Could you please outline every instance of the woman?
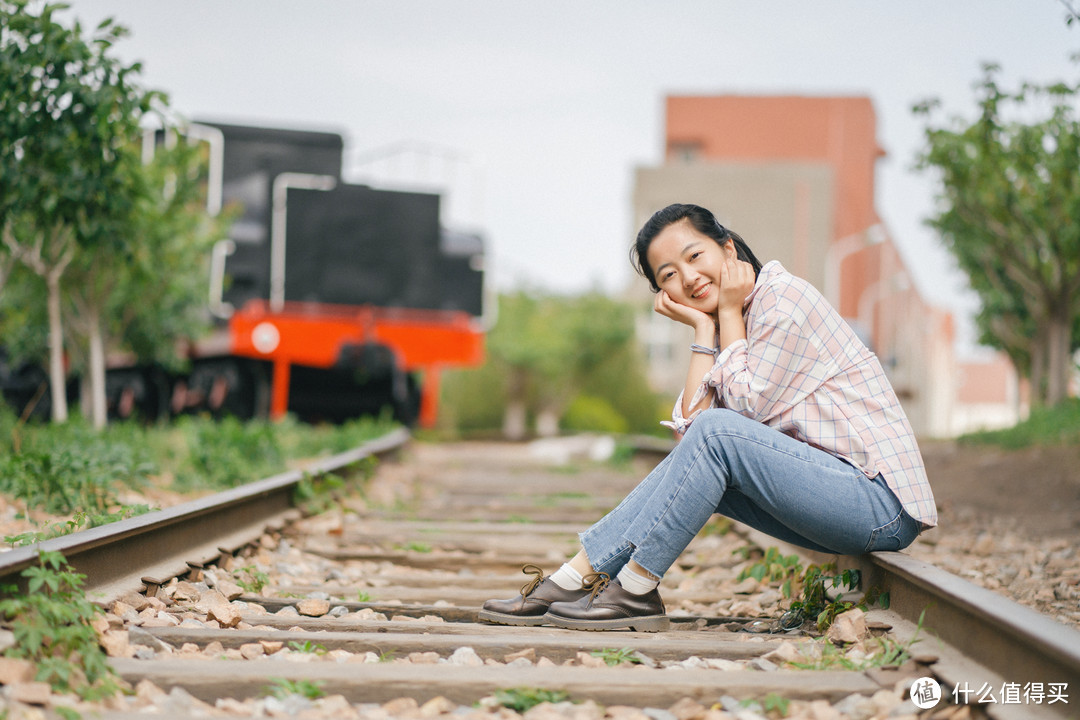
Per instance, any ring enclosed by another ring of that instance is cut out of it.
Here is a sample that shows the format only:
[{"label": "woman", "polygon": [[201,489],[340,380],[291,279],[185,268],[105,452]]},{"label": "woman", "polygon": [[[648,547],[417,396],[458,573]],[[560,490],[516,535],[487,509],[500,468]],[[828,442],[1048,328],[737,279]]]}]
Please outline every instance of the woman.
[{"label": "woman", "polygon": [[487,601],[479,617],[488,622],[519,625],[552,624],[565,628],[663,630],[669,625],[657,587],[658,581],[714,513],[721,513],[782,540],[815,550],[843,554],[902,549],[937,521],[934,501],[911,427],[877,359],[812,285],[787,273],[776,260],[762,266],[739,236],[721,226],[709,210],[693,205],[672,205],[656,213],[640,231],[631,256],[656,293],[655,311],[694,329],[685,387],[674,407],[672,427],[683,439],[620,505],[580,536],[582,550],[548,578],[536,569],[535,578],[516,599]]}]

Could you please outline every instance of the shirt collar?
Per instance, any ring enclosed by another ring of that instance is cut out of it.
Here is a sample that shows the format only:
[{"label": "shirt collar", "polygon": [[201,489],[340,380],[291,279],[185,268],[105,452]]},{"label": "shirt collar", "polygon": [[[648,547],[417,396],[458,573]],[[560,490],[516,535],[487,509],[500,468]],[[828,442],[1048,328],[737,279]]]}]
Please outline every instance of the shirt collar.
[{"label": "shirt collar", "polygon": [[786,271],[778,260],[774,260],[766,263],[761,269],[756,280],[754,287],[743,303],[743,312],[746,312],[761,288],[775,277],[786,272]]}]

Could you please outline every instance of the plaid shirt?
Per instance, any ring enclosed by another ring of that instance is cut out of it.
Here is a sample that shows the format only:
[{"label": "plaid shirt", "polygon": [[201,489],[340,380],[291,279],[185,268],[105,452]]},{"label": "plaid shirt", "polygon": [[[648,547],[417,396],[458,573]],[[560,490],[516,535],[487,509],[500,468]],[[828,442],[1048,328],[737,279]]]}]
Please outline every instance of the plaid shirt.
[{"label": "plaid shirt", "polygon": [[[743,307],[748,339],[736,341],[720,352],[689,405],[698,405],[708,393],[712,395],[711,407],[726,407],[852,463],[869,478],[881,474],[909,514],[928,528],[937,524],[936,506],[911,426],[876,356],[859,340],[849,325],[811,284],[788,273],[777,261],[766,263]],[[683,434],[701,410],[683,419],[681,393],[673,411],[673,421],[662,423]]]}]

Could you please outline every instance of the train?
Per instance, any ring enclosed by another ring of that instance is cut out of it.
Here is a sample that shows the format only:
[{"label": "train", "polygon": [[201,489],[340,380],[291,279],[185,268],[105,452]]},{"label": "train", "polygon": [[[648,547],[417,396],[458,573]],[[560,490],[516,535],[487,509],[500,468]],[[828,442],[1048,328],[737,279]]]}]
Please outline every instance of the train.
[{"label": "train", "polygon": [[[140,417],[149,420],[188,413],[279,419],[288,413],[308,422],[339,422],[363,415],[388,413],[404,424],[432,427],[437,419],[441,373],[447,369],[479,366],[484,360],[488,314],[484,277],[484,237],[477,232],[448,229],[441,223],[440,194],[349,184],[342,179],[344,140],[340,133],[195,121],[185,130],[189,141],[206,142],[208,161],[207,204],[211,214],[231,206],[236,214],[228,236],[213,245],[206,308],[214,322],[209,336],[190,342],[188,373],[170,373],[159,367],[114,363],[107,370],[106,387],[110,418]],[[0,356],[0,380],[6,400],[20,409],[40,396],[45,372],[32,366],[11,367]],[[160,132],[148,138],[149,151],[163,139]]]}]

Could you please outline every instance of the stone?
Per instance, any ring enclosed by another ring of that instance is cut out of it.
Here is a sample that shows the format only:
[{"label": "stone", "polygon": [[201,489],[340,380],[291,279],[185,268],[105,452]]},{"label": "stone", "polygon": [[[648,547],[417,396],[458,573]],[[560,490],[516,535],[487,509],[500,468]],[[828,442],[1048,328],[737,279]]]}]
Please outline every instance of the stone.
[{"label": "stone", "polygon": [[577,663],[583,667],[592,668],[600,668],[607,667],[606,663],[602,658],[594,656],[586,652],[578,651],[576,657]]},{"label": "stone", "polygon": [[234,628],[241,622],[241,616],[238,610],[227,604],[221,605],[217,605],[210,607],[207,611],[207,619],[216,621],[223,627]]},{"label": "stone", "polygon": [[215,589],[223,595],[227,600],[232,601],[237,599],[243,595],[245,591],[237,584],[228,580],[221,580],[216,584]]},{"label": "stone", "polygon": [[527,648],[527,649],[508,654],[504,658],[505,662],[509,663],[519,659],[525,659],[531,662],[536,661],[536,653],[534,648]]},{"label": "stone", "polygon": [[810,702],[807,714],[810,720],[844,720],[840,712],[836,709],[826,700],[817,699]]},{"label": "stone", "polygon": [[730,588],[733,594],[751,594],[758,590],[759,585],[759,581],[752,577],[747,577]]},{"label": "stone", "polygon": [[39,705],[43,706],[49,704],[51,693],[51,688],[49,684],[45,682],[28,681],[30,682],[19,682],[6,686],[6,692],[7,696],[10,700],[30,705]]},{"label": "stone", "polygon": [[835,643],[855,643],[867,637],[869,633],[866,623],[865,612],[858,608],[854,608],[836,616],[826,635],[827,639]]},{"label": "stone", "polygon": [[171,596],[174,602],[183,603],[196,603],[200,601],[201,597],[201,592],[193,583],[186,581],[180,581],[173,587]]},{"label": "stone", "polygon": [[472,667],[478,667],[484,665],[483,661],[478,655],[472,647],[464,646],[455,650],[448,659],[450,664],[454,665]]},{"label": "stone", "polygon": [[116,602],[121,602],[135,609],[136,612],[140,612],[150,605],[150,600],[145,596],[139,593],[133,592],[126,592]]},{"label": "stone", "polygon": [[669,712],[678,720],[701,720],[707,711],[707,708],[689,697],[680,700],[669,708]]},{"label": "stone", "polygon": [[128,632],[123,630],[111,630],[99,637],[99,643],[109,657],[126,657],[129,646],[129,639]]},{"label": "stone", "polygon": [[442,696],[436,696],[423,704],[419,709],[419,713],[421,717],[428,718],[435,717],[442,714],[451,712],[457,709],[457,704]]},{"label": "stone", "polygon": [[348,615],[350,611],[347,607],[343,606],[336,606],[331,608],[328,614],[331,617],[335,617],[339,618]]},{"label": "stone", "polygon": [[[5,629],[0,629],[0,654],[15,645],[15,639],[14,634],[12,631]],[[100,618],[99,615],[95,620]]]},{"label": "stone", "polygon": [[797,646],[792,641],[782,641],[779,647],[762,656],[764,658],[780,665],[789,663],[802,662],[803,658],[802,654]]},{"label": "stone", "polygon": [[130,644],[148,647],[154,650],[168,653],[174,651],[174,648],[169,644],[157,638],[142,628],[132,628],[128,633],[128,640]]},{"label": "stone", "polygon": [[284,643],[280,641],[260,640],[259,643],[262,647],[265,654],[269,655],[278,652],[284,647]]},{"label": "stone", "polygon": [[382,705],[382,709],[388,713],[391,717],[404,716],[415,716],[419,709],[419,705],[415,699],[410,697],[402,697],[388,701]]},{"label": "stone", "polygon": [[857,694],[853,694],[848,696],[835,705],[834,709],[840,713],[842,717],[852,720],[868,720],[876,714],[877,708],[875,704],[870,698]]},{"label": "stone", "polygon": [[440,657],[438,653],[433,651],[427,652],[416,652],[410,653],[407,657],[408,661],[414,664],[435,664],[439,661]]},{"label": "stone", "polygon": [[240,646],[240,653],[243,658],[249,660],[253,660],[265,655],[265,649],[261,643],[245,643]]},{"label": "stone", "polygon": [[758,603],[748,600],[734,602],[729,610],[730,614],[737,617],[761,617],[764,613],[762,608]]},{"label": "stone", "polygon": [[0,657],[0,685],[9,685],[32,681],[36,672],[35,666],[31,661],[27,660],[12,658]]},{"label": "stone", "polygon": [[319,598],[306,598],[296,602],[296,609],[299,614],[303,616],[314,617],[320,617],[326,615],[330,609],[330,603],[326,600]]}]

